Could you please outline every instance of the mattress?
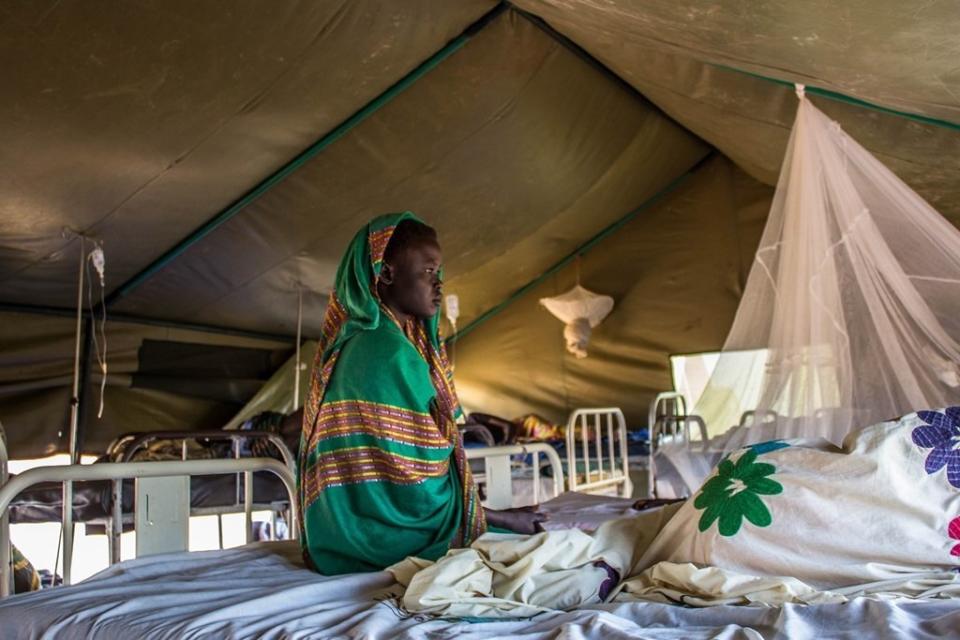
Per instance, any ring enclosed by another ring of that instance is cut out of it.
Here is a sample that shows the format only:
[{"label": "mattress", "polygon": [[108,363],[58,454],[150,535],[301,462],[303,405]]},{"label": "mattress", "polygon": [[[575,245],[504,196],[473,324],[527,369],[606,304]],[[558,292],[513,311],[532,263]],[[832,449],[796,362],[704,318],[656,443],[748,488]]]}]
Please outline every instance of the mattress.
[{"label": "mattress", "polygon": [[[0,601],[0,625],[4,638],[179,638],[401,638],[437,640],[443,638],[648,638],[652,639],[747,638],[956,638],[960,629],[960,604],[955,600],[892,600],[856,599],[843,604],[692,608],[656,603],[601,604],[566,612],[545,613],[529,619],[501,621],[451,620],[409,615],[396,606],[401,589],[387,572],[325,577],[304,568],[297,542],[256,543],[228,550],[157,555],[120,563],[76,585],[16,596]],[[630,513],[628,501],[566,494],[549,505],[554,525],[575,524],[587,528],[600,521]]]}]

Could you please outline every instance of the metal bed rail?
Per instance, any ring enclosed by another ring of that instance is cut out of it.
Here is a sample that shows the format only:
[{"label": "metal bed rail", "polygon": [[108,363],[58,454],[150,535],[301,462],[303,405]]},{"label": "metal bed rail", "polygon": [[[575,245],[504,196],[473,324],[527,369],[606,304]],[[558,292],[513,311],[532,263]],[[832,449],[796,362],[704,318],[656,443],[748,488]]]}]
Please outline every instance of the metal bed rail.
[{"label": "metal bed rail", "polygon": [[[650,405],[648,417],[648,427],[651,433],[651,441],[653,438],[653,429],[659,418],[665,416],[683,416],[687,415],[686,399],[680,392],[660,392]],[[665,413],[660,413],[661,407],[665,410]]]},{"label": "metal bed rail", "polygon": [[186,440],[231,440],[234,444],[234,457],[240,457],[236,451],[240,442],[245,440],[249,441],[264,440],[269,442],[278,449],[284,462],[291,470],[295,472],[295,458],[280,435],[274,432],[253,430],[249,431],[238,431],[210,430],[206,431],[161,431],[129,433],[119,437],[110,447],[107,452],[108,456],[116,462],[129,462],[136,453],[151,442],[158,440],[168,440],[181,441],[181,451],[182,459],[187,459]]},{"label": "metal bed rail", "polygon": [[[288,525],[293,539],[298,537],[297,491],[295,475],[288,466],[272,458],[210,459],[140,462],[103,463],[84,465],[60,465],[30,469],[4,482],[0,489],[0,548],[7,559],[0,567],[0,598],[11,594],[10,536],[7,509],[15,497],[26,488],[41,482],[68,482],[98,480],[113,480],[117,486],[121,480],[128,478],[149,478],[244,473],[247,486],[252,486],[252,473],[258,471],[268,471],[277,475],[284,484],[290,501],[291,521]],[[250,490],[244,499],[249,523],[252,498]],[[0,451],[0,457],[5,471],[6,450],[4,446]],[[65,568],[72,562],[72,558],[66,554],[63,559]],[[64,511],[72,511],[71,505],[64,503]],[[65,584],[69,584],[66,569],[64,573]],[[246,540],[250,541],[250,528],[248,527]],[[65,528],[61,535],[68,535]],[[115,559],[111,553],[111,565]]]},{"label": "metal bed rail", "polygon": [[[647,470],[647,498],[657,498],[655,457],[658,446],[658,427],[661,416],[671,416],[678,417],[687,414],[685,397],[680,392],[662,392],[657,395],[650,406],[648,417],[648,427],[650,438],[648,449]],[[666,413],[661,413],[662,406]]]},{"label": "metal bed rail", "polygon": [[[181,460],[188,460],[187,440],[231,441],[233,458],[240,459],[240,445],[242,441],[267,441],[278,449],[285,465],[289,468],[292,475],[296,476],[296,463],[293,455],[282,438],[276,433],[267,431],[210,430],[206,431],[160,431],[124,434],[115,440],[108,449],[107,453],[110,458],[122,462],[130,462],[135,454],[153,441],[162,440],[181,441]],[[109,534],[111,563],[119,562],[120,542],[122,531],[122,484],[120,480],[114,480],[112,484],[112,514]],[[249,543],[252,527],[252,474],[245,474],[243,488],[246,537]],[[240,484],[238,476],[235,504],[240,504]]]},{"label": "metal bed rail", "polygon": [[503,509],[512,507],[512,479],[510,463],[511,456],[533,454],[533,498],[536,505],[540,499],[540,453],[545,454],[553,472],[553,497],[560,495],[564,487],[564,477],[561,460],[555,449],[545,442],[487,447],[469,448],[465,450],[467,459],[483,458],[485,462],[485,470],[484,477],[487,489],[487,505],[493,509]]},{"label": "metal bed rail", "polygon": [[[629,453],[628,449],[625,418],[621,410],[615,407],[605,408],[583,408],[575,410],[568,418],[566,433],[569,485],[569,490],[587,492],[605,489],[612,486],[618,488],[618,492],[621,497],[631,497],[633,488],[629,473]],[[580,443],[583,456],[584,474],[581,482],[577,468],[577,449],[576,435],[579,431],[581,438]],[[603,438],[605,428],[607,439],[607,464],[604,466]],[[595,442],[592,459],[597,463],[594,469],[591,460],[591,438]],[[616,449],[619,449],[620,463],[617,462]]]},{"label": "metal bed rail", "polygon": [[[781,417],[778,413],[772,410],[747,410],[742,413],[740,420],[737,426],[751,426],[755,424],[763,424],[776,423]],[[821,410],[816,411],[815,416],[819,417]]]},{"label": "metal bed rail", "polygon": [[650,433],[650,440],[647,469],[647,493],[650,498],[657,498],[656,481],[656,464],[654,458],[661,447],[665,445],[676,444],[689,447],[691,445],[690,434],[693,427],[697,427],[702,441],[702,447],[705,452],[709,443],[707,425],[700,416],[688,414],[685,396],[678,392],[673,391],[659,393],[650,405],[648,417],[648,426]]},{"label": "metal bed rail", "polygon": [[[9,538],[9,515],[5,507],[0,512],[0,597],[4,597],[13,592],[13,572],[11,546]],[[6,444],[6,437],[2,425],[0,425],[0,488],[5,487],[9,481],[8,455]]]},{"label": "metal bed rail", "polygon": [[651,441],[658,448],[666,444],[680,443],[689,447],[692,443],[688,435],[695,426],[700,433],[702,449],[706,450],[709,444],[706,424],[700,416],[694,415],[680,415],[678,416],[661,416],[655,424],[651,436]]}]

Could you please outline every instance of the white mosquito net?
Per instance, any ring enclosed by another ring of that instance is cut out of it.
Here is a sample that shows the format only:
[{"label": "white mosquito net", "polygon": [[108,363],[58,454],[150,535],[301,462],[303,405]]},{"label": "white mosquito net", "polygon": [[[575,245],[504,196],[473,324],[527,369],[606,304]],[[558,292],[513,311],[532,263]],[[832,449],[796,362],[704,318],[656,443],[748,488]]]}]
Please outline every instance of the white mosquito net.
[{"label": "white mosquito net", "polygon": [[916,410],[960,402],[960,232],[882,164],[805,98],[799,86],[800,103],[768,220],[733,325],[714,370],[694,410],[706,420],[712,436],[739,425],[718,440],[724,450],[772,438],[823,437],[839,443],[850,430]]}]

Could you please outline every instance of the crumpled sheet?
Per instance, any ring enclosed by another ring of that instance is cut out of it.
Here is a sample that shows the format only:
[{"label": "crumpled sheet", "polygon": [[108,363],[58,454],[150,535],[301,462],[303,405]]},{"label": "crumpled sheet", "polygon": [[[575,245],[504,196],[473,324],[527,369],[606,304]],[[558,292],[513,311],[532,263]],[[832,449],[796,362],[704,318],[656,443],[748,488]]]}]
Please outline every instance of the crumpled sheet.
[{"label": "crumpled sheet", "polygon": [[527,617],[546,610],[565,610],[600,603],[600,587],[606,577],[596,564],[601,561],[626,578],[616,594],[617,602],[636,600],[677,603],[692,606],[843,603],[853,598],[960,598],[960,566],[952,520],[960,514],[960,490],[945,470],[931,466],[927,456],[933,456],[924,434],[960,415],[960,409],[952,413],[922,412],[872,426],[850,435],[841,449],[822,441],[780,441],[758,444],[730,454],[694,498],[684,503],[603,523],[591,534],[578,530],[553,530],[530,537],[487,534],[467,549],[453,550],[434,564],[411,560],[391,570],[408,589],[401,603],[410,612],[460,617]]},{"label": "crumpled sheet", "polygon": [[960,598],[960,574],[954,571],[933,571],[919,572],[899,578],[832,590],[818,590],[795,578],[754,576],[714,567],[699,567],[691,563],[659,562],[639,575],[623,583],[614,601],[627,602],[639,600],[680,604],[700,607],[726,605],[749,605],[780,606],[787,603],[804,604],[844,603],[854,598],[865,597],[885,599],[910,598]]},{"label": "crumpled sheet", "polygon": [[155,555],[121,563],[77,585],[50,589],[0,600],[0,635],[6,640],[53,638],[57,640],[114,639],[167,640],[225,638],[236,640],[300,640],[310,638],[386,638],[408,640],[471,640],[516,638],[524,640],[618,640],[626,638],[656,640],[740,640],[761,638],[879,640],[937,640],[956,636],[960,625],[960,603],[955,600],[885,600],[858,598],[842,604],[803,605],[787,604],[780,607],[724,606],[697,608],[643,601],[588,605],[569,612],[546,612],[531,619],[507,618],[480,622],[405,613],[396,607],[403,590],[387,572],[324,577],[304,568],[298,542],[255,543],[230,550]]},{"label": "crumpled sheet", "polygon": [[409,558],[387,569],[406,590],[402,600],[403,607],[409,612],[471,618],[530,617],[546,611],[568,610],[587,605],[599,604],[601,589],[611,577],[606,566],[616,572],[615,583],[629,571],[666,522],[679,508],[679,504],[643,512],[603,523],[591,534],[575,528],[543,532],[532,536],[490,533],[483,536],[466,549],[453,549],[435,563],[417,558]]},{"label": "crumpled sheet", "polygon": [[[681,507],[677,504],[606,523],[591,534],[575,529],[545,532],[532,536],[487,533],[469,548],[452,550],[436,563],[411,557],[387,569],[406,590],[400,600],[402,607],[410,613],[472,619],[529,618],[546,612],[567,611],[601,604],[600,591],[609,574],[596,563],[603,562],[621,574],[633,566],[672,515]],[[824,591],[789,576],[756,576],[716,567],[662,561],[621,583],[613,593],[612,602],[654,602],[699,607],[742,605],[777,607],[788,603],[813,605],[845,603],[856,598],[898,599],[960,598],[960,573],[953,571],[916,571],[897,578]]]}]

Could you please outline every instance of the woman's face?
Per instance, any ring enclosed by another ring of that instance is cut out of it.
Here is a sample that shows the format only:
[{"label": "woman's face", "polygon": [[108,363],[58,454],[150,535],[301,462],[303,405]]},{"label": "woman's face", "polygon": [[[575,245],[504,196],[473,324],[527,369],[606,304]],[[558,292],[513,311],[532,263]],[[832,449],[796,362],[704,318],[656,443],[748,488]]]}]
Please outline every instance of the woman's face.
[{"label": "woman's face", "polygon": [[427,240],[411,244],[403,250],[393,264],[387,267],[391,281],[385,289],[389,299],[384,301],[403,314],[426,320],[433,316],[439,311],[442,299],[442,282],[440,278],[442,259],[441,249],[436,242]]}]

